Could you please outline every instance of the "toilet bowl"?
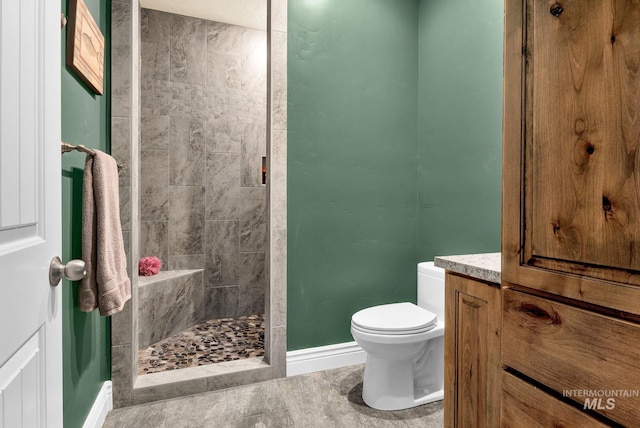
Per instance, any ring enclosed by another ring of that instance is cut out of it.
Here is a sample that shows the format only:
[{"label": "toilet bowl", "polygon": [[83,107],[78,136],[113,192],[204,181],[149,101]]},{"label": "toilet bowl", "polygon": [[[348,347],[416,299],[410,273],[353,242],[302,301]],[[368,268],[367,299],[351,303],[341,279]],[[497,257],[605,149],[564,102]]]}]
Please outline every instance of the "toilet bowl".
[{"label": "toilet bowl", "polygon": [[354,338],[367,355],[363,384],[363,399],[370,407],[381,410],[397,410],[409,408],[443,399],[444,385],[444,270],[433,266],[432,261],[418,264],[418,305],[409,302],[395,303],[366,308],[354,314],[351,321],[351,332]]}]

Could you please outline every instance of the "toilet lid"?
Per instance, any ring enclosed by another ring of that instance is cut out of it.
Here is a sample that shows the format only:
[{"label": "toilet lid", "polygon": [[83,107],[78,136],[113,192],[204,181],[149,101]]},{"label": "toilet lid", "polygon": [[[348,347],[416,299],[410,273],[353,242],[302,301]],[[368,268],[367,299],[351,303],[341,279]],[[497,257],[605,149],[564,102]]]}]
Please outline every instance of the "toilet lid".
[{"label": "toilet lid", "polygon": [[408,334],[430,330],[437,324],[437,316],[433,313],[412,303],[404,302],[402,303],[387,304],[368,308],[359,311],[352,316],[352,323],[355,327],[372,332],[378,332],[382,334]]}]

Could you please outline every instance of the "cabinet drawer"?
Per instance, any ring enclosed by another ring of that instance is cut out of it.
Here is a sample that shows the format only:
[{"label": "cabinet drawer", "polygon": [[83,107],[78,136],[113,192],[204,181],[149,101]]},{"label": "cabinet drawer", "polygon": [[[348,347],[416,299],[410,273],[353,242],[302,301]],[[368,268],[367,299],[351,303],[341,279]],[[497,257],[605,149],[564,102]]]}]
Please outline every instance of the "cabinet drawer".
[{"label": "cabinet drawer", "polygon": [[640,359],[640,325],[505,288],[503,295],[503,364],[512,368],[566,396],[570,396],[582,406],[589,407],[615,421],[627,426],[640,426],[640,371],[637,364]]},{"label": "cabinet drawer", "polygon": [[548,427],[587,427],[598,428],[607,426],[575,408],[558,400],[550,395],[508,373],[504,372],[502,382],[502,393],[501,426],[512,428],[521,427],[525,428]]}]

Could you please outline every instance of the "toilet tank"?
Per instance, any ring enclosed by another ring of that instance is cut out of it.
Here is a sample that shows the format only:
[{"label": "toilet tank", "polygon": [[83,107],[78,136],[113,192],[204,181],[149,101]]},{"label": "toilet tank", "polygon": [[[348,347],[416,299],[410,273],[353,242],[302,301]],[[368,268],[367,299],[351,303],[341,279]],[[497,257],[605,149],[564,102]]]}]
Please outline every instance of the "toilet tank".
[{"label": "toilet tank", "polygon": [[444,323],[445,318],[444,313],[444,296],[445,292],[444,279],[444,269],[434,266],[434,262],[422,262],[418,264],[417,294],[418,300],[417,305],[437,315],[438,321]]}]

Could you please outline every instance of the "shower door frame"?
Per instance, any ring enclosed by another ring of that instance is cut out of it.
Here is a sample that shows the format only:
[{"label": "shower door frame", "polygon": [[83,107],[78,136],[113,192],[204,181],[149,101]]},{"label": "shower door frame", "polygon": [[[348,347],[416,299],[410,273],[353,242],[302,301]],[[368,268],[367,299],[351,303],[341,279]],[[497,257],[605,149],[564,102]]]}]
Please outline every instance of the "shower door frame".
[{"label": "shower door frame", "polygon": [[111,340],[111,358],[114,408],[116,408],[257,382],[286,376],[287,213],[286,176],[287,130],[287,0],[266,0],[267,14],[267,186],[267,221],[265,315],[265,359],[242,364],[227,372],[202,370],[202,375],[181,378],[179,369],[172,372],[172,380],[153,381],[151,375],[137,376],[137,327],[138,289],[137,272],[131,270],[131,266],[136,266],[139,255],[139,234],[140,108],[140,0],[112,0],[112,11],[111,43],[112,67],[111,74],[112,120],[112,154],[129,172],[129,185],[121,187],[121,200],[129,202],[122,205],[121,217],[128,219],[129,228],[123,226],[132,283],[132,298],[123,311],[112,317]]}]

